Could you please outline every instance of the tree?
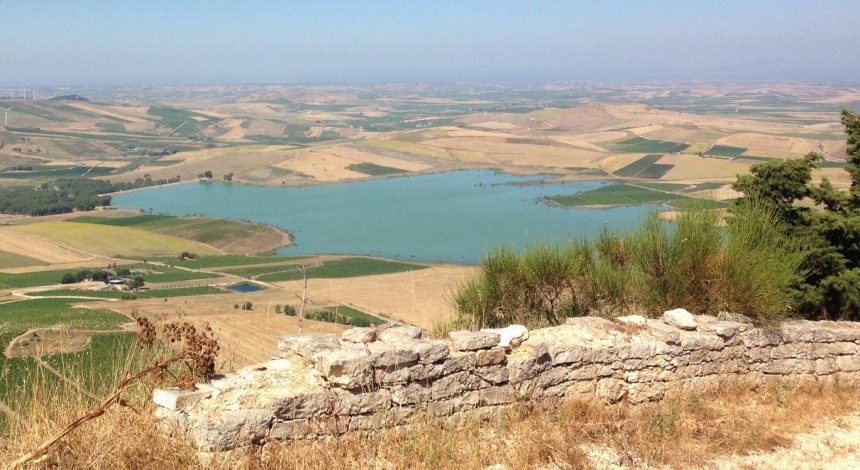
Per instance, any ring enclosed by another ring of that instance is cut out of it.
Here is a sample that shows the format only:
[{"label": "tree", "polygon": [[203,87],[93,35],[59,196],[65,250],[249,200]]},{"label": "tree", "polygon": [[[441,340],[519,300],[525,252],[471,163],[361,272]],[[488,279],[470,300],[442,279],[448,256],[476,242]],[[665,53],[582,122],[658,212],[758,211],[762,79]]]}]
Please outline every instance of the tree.
[{"label": "tree", "polygon": [[145,284],[145,279],[141,276],[134,276],[133,278],[125,279],[125,284],[130,288],[136,290],[142,288]]},{"label": "tree", "polygon": [[[847,137],[846,170],[850,175],[851,185],[849,191],[837,190],[826,177],[818,185],[812,184],[812,171],[823,157],[814,152],[799,160],[774,161],[752,166],[750,175],[739,176],[733,188],[746,194],[741,200],[754,199],[772,206],[790,228],[790,235],[800,241],[807,253],[804,268],[808,274],[794,283],[795,302],[798,312],[809,318],[843,319],[860,320],[860,115],[843,109],[841,120]],[[813,201],[820,209],[798,206],[801,200]]]}]

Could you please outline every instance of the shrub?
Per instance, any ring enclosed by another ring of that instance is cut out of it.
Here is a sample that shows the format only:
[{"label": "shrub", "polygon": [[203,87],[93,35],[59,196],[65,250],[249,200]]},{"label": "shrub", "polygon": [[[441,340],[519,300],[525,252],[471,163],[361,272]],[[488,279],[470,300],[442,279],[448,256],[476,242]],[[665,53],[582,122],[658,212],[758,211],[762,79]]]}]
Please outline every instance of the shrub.
[{"label": "shrub", "polygon": [[283,307],[283,311],[285,315],[292,316],[296,316],[297,312],[295,307],[291,305],[284,305]]},{"label": "shrub", "polygon": [[763,322],[788,314],[792,294],[790,287],[802,274],[800,267],[806,257],[773,213],[758,204],[747,204],[734,210],[726,225],[721,223],[726,215],[723,211],[694,207],[681,213],[674,226],[662,221],[655,215],[644,220],[637,229],[622,237],[604,230],[595,241],[574,241],[561,245],[537,245],[520,252],[504,247],[491,251],[482,261],[480,271],[457,288],[453,298],[458,314],[454,320],[437,328],[437,334],[451,329],[489,327],[520,323],[535,327],[560,323],[567,316],[596,315],[608,317],[634,312],[655,316],[670,308],[684,307],[696,313],[716,314],[724,309]]}]

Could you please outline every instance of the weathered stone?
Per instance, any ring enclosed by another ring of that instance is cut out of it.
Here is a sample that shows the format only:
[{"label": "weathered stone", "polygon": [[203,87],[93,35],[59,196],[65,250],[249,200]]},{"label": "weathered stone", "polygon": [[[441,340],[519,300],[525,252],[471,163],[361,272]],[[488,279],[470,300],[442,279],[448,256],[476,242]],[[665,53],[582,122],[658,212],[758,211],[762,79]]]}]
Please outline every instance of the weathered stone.
[{"label": "weathered stone", "polygon": [[224,451],[231,450],[244,445],[257,443],[267,436],[273,420],[272,414],[268,410],[248,409],[240,410],[222,410],[212,411],[206,414],[197,416],[189,421],[188,434],[195,446],[200,450],[205,452]]},{"label": "weathered stone", "polygon": [[680,330],[659,320],[648,319],[646,325],[651,334],[656,338],[669,344],[677,344],[680,342],[681,334]]},{"label": "weathered stone", "polygon": [[493,347],[499,344],[500,338],[499,333],[492,333],[484,331],[475,332],[469,331],[455,331],[448,333],[451,340],[455,349],[459,351],[471,351]]},{"label": "weathered stone", "polygon": [[476,361],[476,366],[480,367],[504,363],[506,357],[505,350],[501,347],[494,347],[489,349],[477,351],[475,355]]},{"label": "weathered stone", "polygon": [[507,365],[508,369],[509,379],[510,383],[520,383],[532,379],[549,367],[549,362],[541,360],[537,358],[531,358],[522,360],[512,361],[509,360]]},{"label": "weathered stone", "polygon": [[473,369],[476,365],[476,354],[472,352],[468,352],[466,353],[458,353],[451,356],[441,364],[441,375],[450,375],[459,372]]},{"label": "weathered stone", "polygon": [[739,333],[748,329],[748,326],[742,323],[726,321],[715,321],[717,322],[703,323],[699,323],[699,330],[702,331],[712,333],[724,339],[729,339],[734,337]]},{"label": "weathered stone", "polygon": [[765,347],[778,345],[783,341],[779,330],[775,329],[751,329],[751,330],[743,332],[738,335],[744,345],[745,346],[750,348],[757,347]]},{"label": "weathered stone", "polygon": [[581,329],[603,331],[614,329],[614,326],[612,321],[599,317],[585,316],[583,317],[570,317],[566,319],[565,324],[573,326]]},{"label": "weathered stone", "polygon": [[482,389],[471,393],[477,394],[479,406],[494,406],[512,403],[516,401],[517,397],[515,390],[510,385],[498,385]]},{"label": "weathered stone", "polygon": [[390,391],[385,389],[381,389],[373,392],[363,392],[357,393],[340,390],[336,390],[334,404],[333,412],[338,415],[355,415],[372,413],[387,409],[391,407],[392,400]]},{"label": "weathered stone", "polygon": [[422,332],[421,328],[413,326],[393,326],[384,330],[379,334],[379,338],[381,341],[392,342],[403,340],[409,340],[420,339],[422,336]]},{"label": "weathered stone", "polygon": [[470,372],[464,371],[443,377],[433,382],[431,389],[431,399],[434,400],[449,398],[467,391],[479,389],[485,387],[481,379]]},{"label": "weathered stone", "polygon": [[372,375],[372,360],[370,355],[365,351],[358,349],[353,350],[339,350],[316,356],[316,366],[326,378],[328,382],[334,384],[347,388],[353,388],[368,385],[371,381]]},{"label": "weathered stone", "polygon": [[153,391],[153,402],[159,406],[171,410],[180,410],[189,406],[203,399],[211,397],[215,389],[209,385],[199,384],[192,390],[182,390],[177,388],[163,389],[157,389]]},{"label": "weathered stone", "polygon": [[391,344],[387,343],[375,342],[367,345],[368,350],[374,367],[383,368],[410,365],[418,361],[418,354],[415,350],[403,345],[396,343]]},{"label": "weathered stone", "polygon": [[668,310],[664,312],[661,318],[663,322],[667,324],[683,330],[687,330],[691,331],[697,329],[697,322],[691,313],[685,309],[679,307],[678,309]]},{"label": "weathered stone", "polygon": [[378,333],[375,327],[356,327],[354,328],[350,328],[344,331],[341,335],[341,340],[346,342],[357,343],[369,343],[375,341],[377,338]]},{"label": "weathered stone", "polygon": [[574,345],[558,345],[549,347],[549,353],[552,365],[558,365],[582,362],[587,351],[585,347]]},{"label": "weathered stone", "polygon": [[640,315],[630,315],[628,316],[623,316],[615,318],[615,321],[622,324],[635,327],[645,327],[647,320],[644,316]]},{"label": "weathered stone", "polygon": [[596,388],[596,395],[610,403],[616,403],[622,400],[627,395],[627,384],[623,380],[612,378],[604,378],[599,381]]},{"label": "weathered stone", "polygon": [[261,393],[259,401],[261,405],[267,405],[271,412],[276,418],[284,420],[291,420],[323,416],[331,413],[333,406],[334,396],[331,392],[315,390],[311,391],[289,388],[268,388]]},{"label": "weathered stone", "polygon": [[503,365],[490,365],[492,366],[479,367],[475,367],[474,374],[486,381],[495,384],[500,384],[508,381],[508,369]]},{"label": "weathered stone", "polygon": [[529,336],[529,331],[524,325],[511,325],[505,328],[489,329],[482,329],[481,332],[497,333],[500,338],[498,345],[503,348],[519,347]]},{"label": "weathered stone", "polygon": [[278,349],[283,353],[290,352],[297,354],[307,359],[311,359],[314,354],[323,351],[334,351],[340,348],[336,335],[332,333],[311,333],[298,336],[290,336],[282,337],[278,345]]},{"label": "weathered stone", "polygon": [[413,348],[418,354],[420,363],[432,363],[441,361],[447,358],[450,353],[448,345],[445,341],[437,340],[428,340],[420,339],[411,344]]}]

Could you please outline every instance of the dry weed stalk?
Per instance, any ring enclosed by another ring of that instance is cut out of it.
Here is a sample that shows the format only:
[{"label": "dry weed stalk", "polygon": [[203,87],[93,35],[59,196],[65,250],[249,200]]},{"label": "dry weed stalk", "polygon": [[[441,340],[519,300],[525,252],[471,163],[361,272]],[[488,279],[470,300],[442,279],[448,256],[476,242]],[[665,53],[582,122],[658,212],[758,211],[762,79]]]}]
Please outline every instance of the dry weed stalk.
[{"label": "dry weed stalk", "polygon": [[[11,470],[19,467],[43,455],[54,445],[67,435],[84,424],[103,415],[107,409],[115,405],[130,406],[121,396],[124,391],[150,377],[161,380],[167,375],[174,377],[174,385],[184,389],[193,389],[195,378],[210,380],[214,375],[216,358],[220,348],[208,324],[199,332],[190,322],[183,323],[166,323],[163,328],[164,337],[170,343],[181,343],[182,347],[180,351],[165,359],[156,361],[134,374],[127,372],[111,394],[31,451],[21,456],[6,467]],[[139,327],[138,344],[142,347],[153,347],[157,338],[157,328],[147,318],[139,317],[135,319]],[[169,369],[172,364],[184,365],[184,369],[178,376],[171,373]]]}]

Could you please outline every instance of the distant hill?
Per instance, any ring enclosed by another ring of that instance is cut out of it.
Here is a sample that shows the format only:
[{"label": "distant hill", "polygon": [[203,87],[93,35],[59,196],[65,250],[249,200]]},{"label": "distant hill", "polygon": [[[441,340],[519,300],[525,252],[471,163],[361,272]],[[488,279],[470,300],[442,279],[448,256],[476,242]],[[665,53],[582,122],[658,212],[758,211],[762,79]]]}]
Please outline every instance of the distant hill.
[{"label": "distant hill", "polygon": [[77,94],[71,94],[69,95],[63,95],[50,98],[50,101],[77,101],[87,102],[91,101],[87,98]]}]

